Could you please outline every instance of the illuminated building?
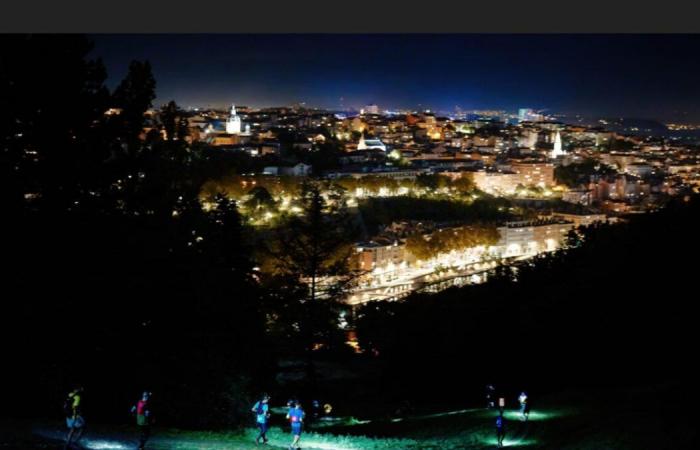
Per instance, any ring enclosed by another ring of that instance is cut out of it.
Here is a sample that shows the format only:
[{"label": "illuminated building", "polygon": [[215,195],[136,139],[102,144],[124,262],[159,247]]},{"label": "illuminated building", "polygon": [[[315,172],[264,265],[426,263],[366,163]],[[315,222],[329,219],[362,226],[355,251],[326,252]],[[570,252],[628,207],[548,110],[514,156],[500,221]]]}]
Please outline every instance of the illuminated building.
[{"label": "illuminated building", "polygon": [[695,161],[689,162],[673,162],[667,165],[667,171],[671,174],[689,173],[700,172],[700,163]]},{"label": "illuminated building", "polygon": [[553,149],[550,156],[552,159],[556,159],[558,157],[565,155],[565,154],[562,148],[562,143],[561,136],[559,130],[557,130],[554,139],[554,144]]},{"label": "illuminated building", "polygon": [[379,114],[379,110],[378,105],[374,104],[371,104],[364,107],[361,111],[362,114]]},{"label": "illuminated building", "polygon": [[232,105],[230,112],[230,115],[226,122],[226,133],[231,134],[241,134],[241,121],[240,117],[236,113],[235,105]]},{"label": "illuminated building", "polygon": [[599,202],[608,199],[613,189],[613,185],[609,181],[605,179],[600,179],[596,181],[589,184],[589,189],[591,193],[591,202]]},{"label": "illuminated building", "polygon": [[557,249],[561,244],[569,231],[574,228],[574,223],[562,220],[553,219],[551,220],[544,220],[509,222],[503,226],[498,228],[500,235],[500,239],[498,244],[504,257],[513,257],[531,255],[545,251],[552,251]]},{"label": "illuminated building", "polygon": [[326,172],[325,177],[329,179],[336,179],[346,177],[352,177],[357,179],[370,176],[375,177],[383,177],[397,179],[414,179],[421,174],[428,173],[427,171],[419,169],[381,169],[383,170],[361,171],[340,171]]},{"label": "illuminated building", "polygon": [[312,166],[303,163],[299,163],[292,166],[268,166],[263,169],[263,174],[268,175],[272,175],[276,176],[281,175],[301,177],[310,175],[312,170]]},{"label": "illuminated building", "polygon": [[643,162],[643,160],[637,156],[631,153],[626,153],[613,152],[609,153],[601,153],[600,158],[603,163],[610,166],[617,167],[619,170],[624,171],[626,170],[628,165],[638,162]]},{"label": "illuminated building", "polygon": [[528,108],[520,108],[518,111],[518,117],[519,121],[529,121],[530,116],[533,112],[533,110]]},{"label": "illuminated building", "polygon": [[480,161],[487,166],[491,165],[495,162],[496,158],[496,154],[489,148],[482,148],[484,149],[477,148],[469,154],[470,158],[476,161]]},{"label": "illuminated building", "polygon": [[386,146],[381,140],[377,139],[365,139],[364,134],[363,133],[358,144],[357,149],[358,150],[379,149],[386,152]]},{"label": "illuminated building", "polygon": [[654,167],[648,164],[639,162],[635,162],[627,165],[625,172],[634,176],[640,177],[644,177],[650,175],[655,171]]},{"label": "illuminated building", "polygon": [[406,260],[408,256],[405,249],[405,244],[399,244],[396,240],[392,243],[382,243],[371,241],[366,243],[360,244],[356,246],[358,268],[362,271],[368,273],[373,283],[379,284],[394,281],[399,277],[401,270],[406,268],[407,265]]},{"label": "illuminated building", "polygon": [[607,216],[604,214],[581,214],[567,213],[555,212],[551,215],[554,219],[558,219],[573,223],[574,227],[584,226],[588,226],[597,223],[603,223],[607,221]]},{"label": "illuminated building", "polygon": [[350,129],[353,131],[361,132],[362,133],[367,128],[367,124],[359,117],[354,117],[350,122]]},{"label": "illuminated building", "polygon": [[540,114],[536,113],[533,109],[527,108],[521,108],[518,112],[518,118],[520,122],[535,122],[542,121],[544,117]]},{"label": "illuminated building", "polygon": [[260,154],[263,155],[271,154],[278,155],[280,154],[280,143],[276,142],[264,142],[260,147]]},{"label": "illuminated building", "polygon": [[649,194],[650,190],[650,186],[639,178],[625,174],[620,174],[615,180],[614,189],[610,193],[610,198],[616,200],[638,201],[644,196]]},{"label": "illuminated building", "polygon": [[623,214],[624,213],[628,213],[632,211],[632,206],[622,201],[606,200],[601,203],[601,208],[606,211],[613,213]]},{"label": "illuminated building", "polygon": [[511,195],[515,194],[518,186],[536,186],[544,188],[554,186],[554,167],[551,163],[527,162],[516,162],[509,165],[509,171],[505,172],[482,171],[474,172],[473,177],[474,182],[479,189],[491,194]]},{"label": "illuminated building", "polygon": [[531,129],[525,129],[522,133],[518,140],[520,146],[531,149],[535,149],[536,146],[539,139],[539,134],[537,130]]},{"label": "illuminated building", "polygon": [[241,143],[239,136],[235,135],[217,133],[213,132],[208,134],[204,140],[208,145],[215,147],[228,147],[237,145]]},{"label": "illuminated building", "polygon": [[356,248],[358,255],[358,269],[368,271],[380,268],[386,268],[391,262],[397,266],[401,264],[405,258],[405,245],[399,244],[396,240],[392,243],[380,243],[373,241],[358,244]]},{"label": "illuminated building", "polygon": [[471,123],[467,122],[460,121],[459,121],[452,122],[456,132],[464,134],[473,134],[474,132],[474,127]]},{"label": "illuminated building", "polygon": [[514,194],[519,183],[518,175],[514,173],[488,172],[484,171],[474,172],[473,180],[478,189],[491,194],[505,194],[510,195]]},{"label": "illuminated building", "polygon": [[484,137],[476,135],[472,137],[472,145],[476,147],[495,147],[498,143],[498,138],[495,136],[490,136]]},{"label": "illuminated building", "polygon": [[592,193],[590,189],[572,189],[567,191],[562,194],[562,200],[569,203],[579,204],[586,205],[590,205],[592,201]]},{"label": "illuminated building", "polygon": [[549,187],[554,185],[554,167],[551,163],[528,162],[511,163],[512,171],[519,175],[518,180],[521,185],[528,186]]}]

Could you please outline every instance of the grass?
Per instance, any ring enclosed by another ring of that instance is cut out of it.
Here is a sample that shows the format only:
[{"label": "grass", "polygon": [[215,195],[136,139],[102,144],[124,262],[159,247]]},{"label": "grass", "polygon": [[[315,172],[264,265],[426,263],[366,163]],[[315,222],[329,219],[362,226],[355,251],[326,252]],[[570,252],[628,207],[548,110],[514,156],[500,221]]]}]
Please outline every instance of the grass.
[{"label": "grass", "polygon": [[[506,409],[506,448],[569,449],[591,450],[620,449],[676,449],[692,448],[691,443],[698,438],[691,415],[684,415],[680,406],[685,404],[681,389],[648,387],[643,389],[605,392],[598,390],[562,393],[544,398],[537,398],[527,422],[521,421],[518,410]],[[409,450],[426,449],[455,450],[492,448],[496,447],[495,424],[496,411],[470,408],[407,417],[376,420],[360,420],[348,418],[305,432],[302,436],[301,446],[305,450]],[[156,429],[149,447],[154,450],[234,450],[253,449],[256,430],[228,431],[193,431],[173,429]],[[135,434],[131,428],[90,426],[86,435],[85,448],[92,450],[125,450],[135,448]],[[270,450],[286,448],[292,439],[287,429],[274,427],[269,432]],[[65,434],[59,423],[54,426],[34,430],[35,435],[56,444]],[[0,441],[1,448],[61,448],[57,446],[34,447],[26,439],[23,444],[12,446]]]}]

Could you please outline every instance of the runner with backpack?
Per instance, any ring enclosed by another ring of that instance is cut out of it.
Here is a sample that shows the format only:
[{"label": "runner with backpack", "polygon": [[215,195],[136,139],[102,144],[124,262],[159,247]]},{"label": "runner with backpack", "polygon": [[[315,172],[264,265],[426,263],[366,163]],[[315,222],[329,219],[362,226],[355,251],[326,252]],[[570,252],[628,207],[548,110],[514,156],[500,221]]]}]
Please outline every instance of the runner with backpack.
[{"label": "runner with backpack", "polygon": [[267,444],[268,440],[266,435],[268,428],[268,420],[270,416],[268,403],[270,398],[268,394],[264,394],[260,400],[256,402],[251,411],[256,414],[256,423],[259,430],[259,433],[255,440],[257,446],[259,445],[261,437],[263,441],[263,444]]},{"label": "runner with backpack", "polygon": [[299,450],[299,443],[302,431],[302,425],[305,414],[301,407],[301,404],[298,400],[294,402],[294,408],[290,409],[286,417],[290,421],[293,440],[289,448],[291,450]]},{"label": "runner with backpack", "polygon": [[152,393],[150,392],[144,392],[141,398],[131,410],[132,414],[136,413],[136,423],[139,430],[139,444],[138,449],[143,450],[150,436],[150,428],[152,421],[150,406],[150,400]]},{"label": "runner with backpack", "polygon": [[82,415],[82,397],[84,389],[82,387],[78,387],[70,392],[64,402],[63,408],[66,419],[66,423],[69,430],[65,447],[66,449],[70,448],[72,444],[77,444],[80,440],[84,432],[85,421]]}]

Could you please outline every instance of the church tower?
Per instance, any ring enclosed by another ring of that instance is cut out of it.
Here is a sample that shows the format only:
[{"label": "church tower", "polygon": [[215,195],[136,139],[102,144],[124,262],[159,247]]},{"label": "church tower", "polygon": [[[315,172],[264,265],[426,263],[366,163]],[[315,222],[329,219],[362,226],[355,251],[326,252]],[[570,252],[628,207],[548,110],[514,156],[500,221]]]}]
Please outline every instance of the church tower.
[{"label": "church tower", "polygon": [[226,132],[230,134],[241,134],[241,121],[240,117],[236,114],[235,105],[232,105],[230,112],[230,116],[227,120],[226,125]]},{"label": "church tower", "polygon": [[562,147],[562,143],[561,136],[559,130],[557,130],[555,135],[553,151],[551,153],[551,158],[554,159],[565,154],[563,151]]}]

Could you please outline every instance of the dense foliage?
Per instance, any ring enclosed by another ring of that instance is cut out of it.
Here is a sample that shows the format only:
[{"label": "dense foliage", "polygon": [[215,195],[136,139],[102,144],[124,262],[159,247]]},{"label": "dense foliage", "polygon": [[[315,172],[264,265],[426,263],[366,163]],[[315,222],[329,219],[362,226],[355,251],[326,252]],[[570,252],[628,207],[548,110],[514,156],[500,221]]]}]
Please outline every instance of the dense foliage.
[{"label": "dense foliage", "polygon": [[509,211],[510,203],[507,199],[491,197],[481,193],[481,197],[475,200],[453,201],[446,199],[439,199],[405,196],[382,198],[370,198],[362,200],[359,204],[359,209],[366,224],[369,229],[375,228],[380,224],[389,224],[396,221],[409,220],[428,220],[442,222],[457,221],[465,223],[495,222],[512,217]]},{"label": "dense foliage", "polygon": [[447,253],[453,250],[458,251],[479,246],[484,246],[495,245],[499,239],[499,235],[498,231],[494,225],[471,225],[466,226],[442,229],[434,232],[427,236],[422,234],[415,234],[408,237],[406,241],[406,249],[417,258],[423,260],[429,259],[440,253]]},{"label": "dense foliage", "polygon": [[589,158],[579,163],[575,163],[567,165],[562,165],[555,168],[555,178],[557,182],[571,188],[577,188],[590,182],[592,176],[600,176],[611,175],[617,173],[615,169],[604,165],[598,161]]},{"label": "dense foliage", "polygon": [[[306,308],[300,305],[305,298],[298,274],[280,283],[261,284],[253,256],[255,237],[243,223],[236,204],[224,195],[209,196],[206,212],[198,202],[203,183],[212,173],[212,163],[200,146],[188,144],[185,114],[173,101],[152,113],[155,83],[149,63],[133,61],[125,78],[112,93],[103,84],[106,77],[100,62],[87,60],[90,42],[79,36],[3,36],[0,48],[0,93],[3,103],[0,125],[2,200],[6,228],[3,247],[9,262],[1,328],[4,355],[14,363],[8,385],[31,386],[28,391],[13,388],[10,415],[58,416],[63,395],[77,384],[84,384],[87,393],[86,413],[95,420],[121,420],[141,389],[154,390],[162,423],[208,426],[247,424],[252,396],[273,386],[276,359],[294,356],[317,344],[331,349],[338,340],[337,312],[318,303]],[[264,209],[275,206],[267,191],[250,186],[249,208]],[[304,267],[314,267],[288,247],[280,249],[279,256]],[[320,226],[333,212],[302,203]],[[324,241],[315,255],[323,267]],[[294,330],[287,341],[278,341],[285,331]],[[289,318],[304,318],[303,326],[295,330],[298,321]],[[310,328],[325,321],[329,327]],[[333,262],[339,270],[343,260]]]},{"label": "dense foliage", "polygon": [[689,292],[693,292],[693,266],[678,258],[681,247],[688,254],[696,254],[700,246],[693,219],[700,209],[700,200],[694,199],[691,203],[677,202],[656,215],[641,216],[627,224],[583,229],[584,240],[570,239],[571,248],[498,270],[486,284],[450,289],[437,294],[416,294],[401,302],[372,302],[360,308],[356,324],[361,347],[374,352],[386,366],[385,379],[398,392],[421,392],[429,385],[429,396],[452,395],[458,386],[491,381],[516,389],[524,387],[541,390],[575,386],[625,385],[676,377],[689,371],[693,328]]}]

